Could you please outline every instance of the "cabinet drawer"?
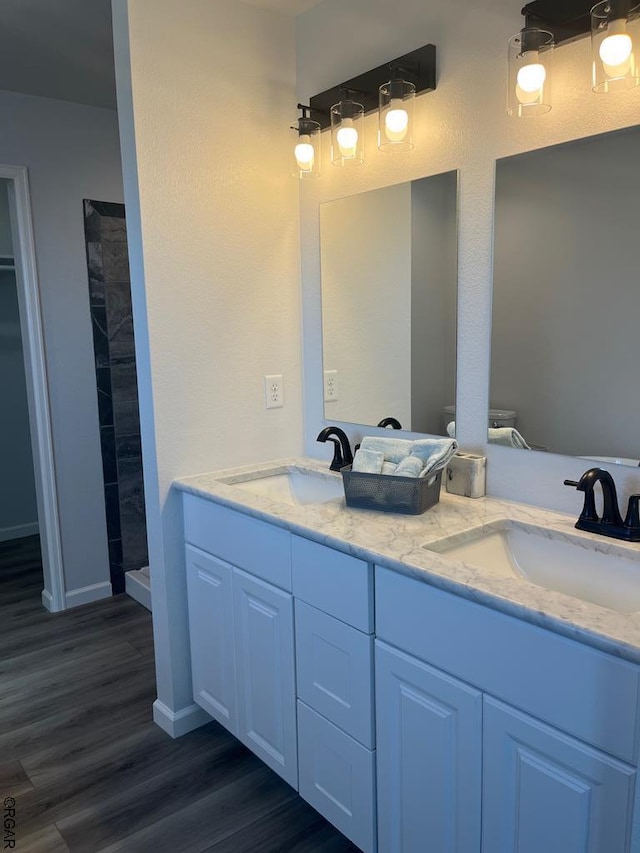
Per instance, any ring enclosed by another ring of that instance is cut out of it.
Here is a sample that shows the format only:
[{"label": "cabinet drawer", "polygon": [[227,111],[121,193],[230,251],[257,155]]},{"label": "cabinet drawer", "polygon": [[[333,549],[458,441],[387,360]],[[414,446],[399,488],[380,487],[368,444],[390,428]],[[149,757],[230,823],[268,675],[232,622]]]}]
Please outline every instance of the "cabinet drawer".
[{"label": "cabinet drawer", "polygon": [[202,498],[186,494],[183,498],[185,538],[187,543],[194,545],[287,591],[291,591],[291,571],[290,534],[282,529]]},{"label": "cabinet drawer", "polygon": [[363,633],[300,601],[295,602],[296,625],[297,690],[299,698],[368,748],[374,748],[373,699],[373,637]]},{"label": "cabinet drawer", "polygon": [[293,536],[291,541],[292,549],[293,586],[295,596],[329,614],[369,634],[373,632],[373,572],[371,564],[301,537]]},{"label": "cabinet drawer", "polygon": [[367,853],[371,853],[376,850],[375,833],[375,753],[365,748],[303,703],[298,701],[299,794],[355,844]]},{"label": "cabinet drawer", "polygon": [[524,710],[552,725],[632,764],[637,760],[637,712],[639,689],[639,669],[633,665],[528,623],[436,589],[424,583],[376,566],[376,633],[379,638]]}]

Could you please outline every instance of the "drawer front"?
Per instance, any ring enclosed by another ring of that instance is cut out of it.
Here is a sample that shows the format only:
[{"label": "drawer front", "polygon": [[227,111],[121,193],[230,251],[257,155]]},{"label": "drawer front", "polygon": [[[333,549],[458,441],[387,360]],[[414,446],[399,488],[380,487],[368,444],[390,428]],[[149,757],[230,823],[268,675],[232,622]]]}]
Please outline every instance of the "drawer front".
[{"label": "drawer front", "polygon": [[639,672],[637,667],[574,641],[442,591],[414,579],[376,566],[376,633],[379,638],[583,740],[630,763],[635,763],[637,754],[637,711],[639,688]]},{"label": "drawer front", "polygon": [[365,853],[376,851],[375,830],[376,811],[375,804],[375,753],[365,748],[304,704],[298,701],[299,777],[299,794]]},{"label": "drawer front", "polygon": [[300,601],[296,601],[296,648],[298,697],[369,749],[374,748],[373,693],[373,637],[363,633]]},{"label": "drawer front", "polygon": [[291,571],[290,534],[281,528],[263,522],[244,514],[199,497],[187,494],[183,495],[185,541],[287,591],[291,591]]},{"label": "drawer front", "polygon": [[373,633],[373,570],[371,564],[298,536],[291,536],[294,596],[366,633]]}]

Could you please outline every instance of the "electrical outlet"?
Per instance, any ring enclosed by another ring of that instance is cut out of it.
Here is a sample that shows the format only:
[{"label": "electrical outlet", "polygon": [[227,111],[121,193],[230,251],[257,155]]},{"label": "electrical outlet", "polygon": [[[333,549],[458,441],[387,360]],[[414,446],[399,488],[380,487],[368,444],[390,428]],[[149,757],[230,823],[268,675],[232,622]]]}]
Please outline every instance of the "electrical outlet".
[{"label": "electrical outlet", "polygon": [[265,385],[266,409],[279,408],[284,407],[284,396],[283,375],[265,375]]},{"label": "electrical outlet", "polygon": [[338,374],[337,370],[324,370],[324,401],[329,402],[338,401]]}]

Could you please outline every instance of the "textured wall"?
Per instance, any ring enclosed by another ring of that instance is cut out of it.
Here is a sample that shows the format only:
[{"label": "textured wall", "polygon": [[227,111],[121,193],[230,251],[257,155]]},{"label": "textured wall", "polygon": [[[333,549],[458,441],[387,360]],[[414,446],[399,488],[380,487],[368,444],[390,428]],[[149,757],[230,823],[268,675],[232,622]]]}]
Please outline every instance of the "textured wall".
[{"label": "textured wall", "polygon": [[102,473],[84,237],[82,200],[90,196],[122,202],[122,182],[116,112],[0,91],[0,108],[4,117],[0,137],[0,162],[28,166],[44,334],[66,592],[109,581],[109,571],[102,480]]},{"label": "textured wall", "polygon": [[[295,117],[293,19],[234,2],[202,0],[116,0],[113,7],[119,113],[122,137],[148,525],[159,700],[172,711],[192,705],[188,653],[180,501],[168,488],[175,477],[292,454],[301,451],[301,365],[297,183],[290,175],[290,123]],[[263,376],[282,372],[285,384],[285,408],[266,411]]]},{"label": "textured wall", "polygon": [[[511,120],[505,113],[506,41],[521,27],[521,0],[485,0],[477,5],[464,0],[442,0],[428,4],[420,0],[326,0],[296,19],[298,97],[303,100],[319,91],[431,41],[438,46],[438,91],[416,99],[418,149],[406,155],[386,156],[375,149],[376,116],[367,119],[367,163],[363,169],[339,170],[328,164],[326,144],[323,178],[301,187],[301,234],[305,346],[304,367],[307,452],[320,455],[313,440],[323,423],[320,314],[318,204],[345,195],[453,169],[460,169],[459,226],[459,265],[458,436],[465,447],[488,452],[488,490],[493,494],[574,512],[581,506],[575,494],[562,486],[563,477],[576,477],[586,468],[583,461],[553,455],[527,454],[500,447],[486,447],[486,417],[489,385],[494,175],[497,158],[637,123],[640,118],[640,90],[610,98],[591,94],[589,83],[590,46],[588,39],[561,48],[556,53],[555,102],[552,112],[540,120]],[[637,487],[638,473],[632,469],[616,470],[617,481],[627,490]]]}]

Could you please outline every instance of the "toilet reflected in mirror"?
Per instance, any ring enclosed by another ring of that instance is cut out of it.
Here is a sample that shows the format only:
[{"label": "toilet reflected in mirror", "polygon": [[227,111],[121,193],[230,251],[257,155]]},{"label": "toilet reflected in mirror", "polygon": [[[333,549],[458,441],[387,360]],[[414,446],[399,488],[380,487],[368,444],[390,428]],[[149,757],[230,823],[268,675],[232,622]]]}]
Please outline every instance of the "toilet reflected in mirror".
[{"label": "toilet reflected in mirror", "polygon": [[332,201],[320,205],[322,306],[325,413],[326,420],[376,426],[385,419],[395,419],[405,430],[446,436],[444,407],[455,402],[457,265],[457,172],[453,171]]}]

